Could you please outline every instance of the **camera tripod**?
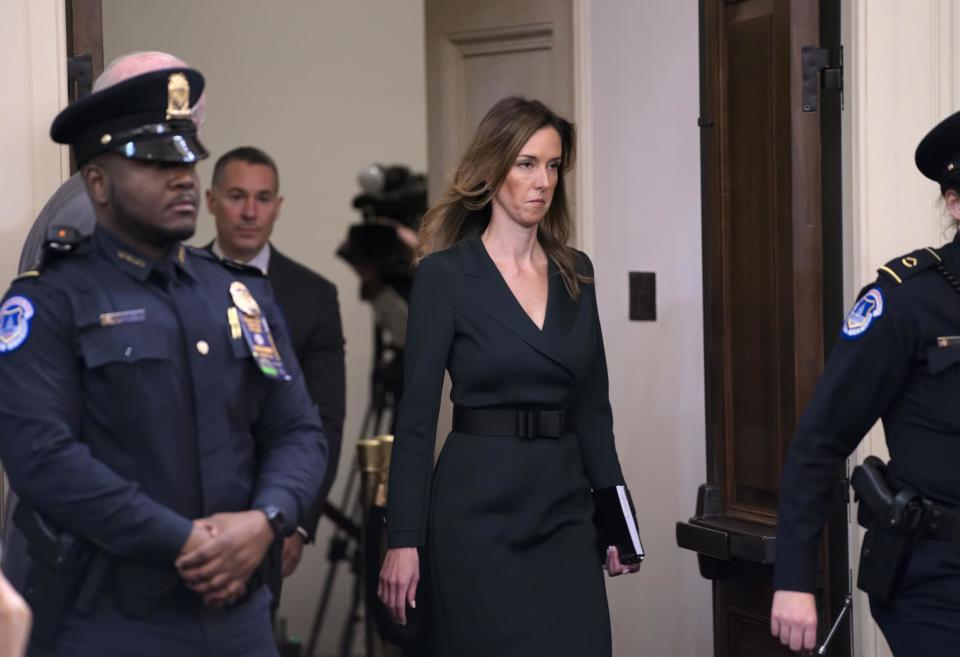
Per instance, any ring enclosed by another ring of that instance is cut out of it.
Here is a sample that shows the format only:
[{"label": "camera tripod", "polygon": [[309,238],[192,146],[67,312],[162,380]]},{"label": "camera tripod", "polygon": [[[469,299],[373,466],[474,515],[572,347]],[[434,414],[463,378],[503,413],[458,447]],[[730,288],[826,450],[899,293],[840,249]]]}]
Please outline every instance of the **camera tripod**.
[{"label": "camera tripod", "polygon": [[[314,657],[319,636],[327,614],[340,564],[346,561],[350,566],[349,573],[353,575],[350,601],[340,636],[337,653],[339,657],[349,657],[356,633],[356,625],[362,619],[360,609],[363,598],[363,584],[360,574],[363,557],[362,540],[359,517],[362,512],[359,493],[355,490],[359,479],[358,460],[354,454],[339,508],[327,501],[323,512],[337,527],[329,542],[328,557],[329,567],[325,576],[316,613],[314,617],[304,657]],[[393,431],[396,405],[402,389],[403,352],[402,348],[386,344],[382,328],[377,324],[374,331],[374,361],[371,377],[371,395],[359,432],[358,439]]]}]

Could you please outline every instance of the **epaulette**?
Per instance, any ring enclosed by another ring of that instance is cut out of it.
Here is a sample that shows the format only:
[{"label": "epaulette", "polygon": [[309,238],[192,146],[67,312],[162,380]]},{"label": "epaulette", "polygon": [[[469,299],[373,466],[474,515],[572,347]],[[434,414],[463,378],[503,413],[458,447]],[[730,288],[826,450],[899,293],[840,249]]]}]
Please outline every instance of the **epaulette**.
[{"label": "epaulette", "polygon": [[23,280],[40,276],[40,271],[37,269],[32,269],[20,273],[14,278],[12,282]]},{"label": "epaulette", "polygon": [[897,284],[901,284],[909,278],[923,271],[938,265],[943,260],[937,251],[930,247],[916,250],[911,253],[901,257],[893,259],[878,269],[879,274],[891,279]]}]

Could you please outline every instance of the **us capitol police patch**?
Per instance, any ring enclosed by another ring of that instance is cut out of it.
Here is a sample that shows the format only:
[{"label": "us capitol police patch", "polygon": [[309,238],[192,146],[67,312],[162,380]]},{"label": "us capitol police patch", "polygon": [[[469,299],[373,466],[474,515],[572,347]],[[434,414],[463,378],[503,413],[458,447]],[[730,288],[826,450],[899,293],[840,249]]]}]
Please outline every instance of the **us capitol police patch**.
[{"label": "us capitol police patch", "polygon": [[10,352],[16,349],[25,341],[29,334],[29,323],[34,314],[33,304],[27,298],[20,296],[13,296],[4,301],[0,309],[0,353]]},{"label": "us capitol police patch", "polygon": [[883,314],[884,306],[883,295],[879,288],[872,288],[865,293],[856,303],[845,319],[842,329],[843,336],[847,339],[856,339],[867,331],[873,322]]}]

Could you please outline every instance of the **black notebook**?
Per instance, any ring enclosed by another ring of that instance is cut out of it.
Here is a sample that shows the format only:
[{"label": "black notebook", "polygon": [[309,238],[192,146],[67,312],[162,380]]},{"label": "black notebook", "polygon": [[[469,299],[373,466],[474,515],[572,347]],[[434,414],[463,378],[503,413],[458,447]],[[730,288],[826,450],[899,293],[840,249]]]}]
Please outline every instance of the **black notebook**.
[{"label": "black notebook", "polygon": [[620,562],[627,565],[641,562],[646,557],[640,538],[635,516],[635,511],[629,491],[623,484],[607,488],[594,490],[595,522],[599,532],[603,549],[610,545],[616,546],[619,552]]}]

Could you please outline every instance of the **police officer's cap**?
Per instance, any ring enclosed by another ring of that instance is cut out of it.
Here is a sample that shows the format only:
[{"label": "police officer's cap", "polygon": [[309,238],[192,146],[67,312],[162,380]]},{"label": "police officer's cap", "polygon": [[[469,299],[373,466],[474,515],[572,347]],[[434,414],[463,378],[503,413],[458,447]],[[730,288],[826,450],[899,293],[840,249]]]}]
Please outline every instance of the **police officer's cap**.
[{"label": "police officer's cap", "polygon": [[916,149],[915,158],[916,165],[923,175],[939,183],[943,188],[951,180],[960,180],[960,111],[942,121],[926,134]]},{"label": "police officer's cap", "polygon": [[198,139],[190,108],[195,105],[203,90],[204,78],[198,71],[188,68],[169,68],[148,72],[125,80],[89,95],[68,106],[55,118],[51,127],[51,137],[55,142],[74,145],[77,163],[82,164],[100,153],[113,152],[132,159],[174,163],[193,163],[208,156],[208,152]]}]

